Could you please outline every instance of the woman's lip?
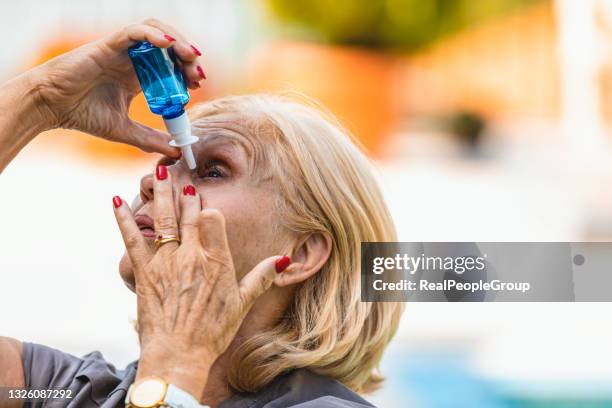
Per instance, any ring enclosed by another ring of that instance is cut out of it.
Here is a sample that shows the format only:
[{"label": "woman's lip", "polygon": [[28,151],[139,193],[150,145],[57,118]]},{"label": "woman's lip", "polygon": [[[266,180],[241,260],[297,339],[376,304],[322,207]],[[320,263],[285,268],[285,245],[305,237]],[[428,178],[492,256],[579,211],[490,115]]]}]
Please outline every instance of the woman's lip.
[{"label": "woman's lip", "polygon": [[147,215],[141,214],[143,215],[135,215],[134,219],[143,236],[148,237],[155,237],[154,222],[152,218]]}]

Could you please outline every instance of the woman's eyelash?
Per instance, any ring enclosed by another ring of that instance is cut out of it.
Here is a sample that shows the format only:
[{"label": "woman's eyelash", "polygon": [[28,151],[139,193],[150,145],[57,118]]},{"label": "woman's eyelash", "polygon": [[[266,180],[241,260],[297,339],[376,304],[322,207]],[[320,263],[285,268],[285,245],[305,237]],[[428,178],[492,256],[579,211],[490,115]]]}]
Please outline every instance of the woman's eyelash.
[{"label": "woman's eyelash", "polygon": [[225,176],[225,172],[221,167],[219,161],[215,160],[207,160],[204,165],[200,167],[196,170],[198,177],[203,178],[220,178]]},{"label": "woman's eyelash", "polygon": [[205,170],[205,176],[210,177],[223,177],[223,175],[221,171],[215,167],[214,166],[210,168]]}]

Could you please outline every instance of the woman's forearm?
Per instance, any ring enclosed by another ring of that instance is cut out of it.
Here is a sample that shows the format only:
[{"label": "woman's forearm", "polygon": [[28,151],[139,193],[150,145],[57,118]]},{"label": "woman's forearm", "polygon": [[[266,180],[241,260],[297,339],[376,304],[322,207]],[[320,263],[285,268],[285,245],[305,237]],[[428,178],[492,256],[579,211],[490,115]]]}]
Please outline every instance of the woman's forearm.
[{"label": "woman's forearm", "polygon": [[39,133],[50,128],[50,122],[43,103],[39,96],[35,71],[29,71],[0,86],[0,173],[27,144]]},{"label": "woman's forearm", "polygon": [[168,383],[174,385],[187,392],[199,400],[202,396],[205,387],[207,383],[210,371],[215,359],[211,357],[207,357],[206,353],[200,353],[196,350],[190,350],[187,355],[183,355],[171,346],[169,347],[150,347],[141,351],[136,380],[152,376],[160,377]]}]

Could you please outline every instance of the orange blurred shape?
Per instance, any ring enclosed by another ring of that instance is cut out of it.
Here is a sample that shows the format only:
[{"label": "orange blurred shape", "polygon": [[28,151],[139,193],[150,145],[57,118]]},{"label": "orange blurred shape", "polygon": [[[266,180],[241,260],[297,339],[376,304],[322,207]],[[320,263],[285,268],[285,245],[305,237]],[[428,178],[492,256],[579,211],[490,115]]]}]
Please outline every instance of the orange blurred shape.
[{"label": "orange blurred shape", "polygon": [[[140,160],[149,158],[149,155],[134,147],[120,143],[113,143],[96,137],[92,137],[81,132],[54,131],[54,136],[61,137],[61,144],[67,144],[69,149],[76,148],[80,154],[84,154],[97,161],[121,159],[130,160]],[[42,47],[39,55],[35,60],[34,65],[39,65],[57,56],[67,52],[99,37],[90,35],[83,35],[78,37],[74,36],[60,38],[48,43]],[[129,109],[129,118],[148,126],[164,130],[162,118],[150,112],[144,96],[141,92],[133,100]],[[202,89],[195,91],[190,91],[191,99],[190,104],[203,100],[206,96]],[[50,141],[49,137],[44,139]],[[65,133],[67,137],[62,137]]]},{"label": "orange blurred shape", "polygon": [[531,6],[518,9],[514,12],[465,29],[407,57],[399,68],[401,103],[407,116],[445,115],[457,111],[466,111],[476,113],[488,119],[541,118],[557,118],[560,111],[560,78],[555,8],[553,2],[542,2]]},{"label": "orange blurred shape", "polygon": [[95,37],[82,35],[84,36],[64,36],[50,41],[42,46],[40,50],[39,55],[35,58],[33,66],[39,65],[57,56],[65,53],[86,43],[95,39]]},{"label": "orange blurred shape", "polygon": [[379,156],[397,118],[392,85],[394,66],[394,59],[387,55],[370,50],[346,46],[336,46],[296,42],[279,42],[269,44],[256,51],[248,72],[248,86],[251,91],[262,92],[284,91],[288,90],[301,92],[321,103],[338,117],[341,123],[349,129],[372,155]]}]

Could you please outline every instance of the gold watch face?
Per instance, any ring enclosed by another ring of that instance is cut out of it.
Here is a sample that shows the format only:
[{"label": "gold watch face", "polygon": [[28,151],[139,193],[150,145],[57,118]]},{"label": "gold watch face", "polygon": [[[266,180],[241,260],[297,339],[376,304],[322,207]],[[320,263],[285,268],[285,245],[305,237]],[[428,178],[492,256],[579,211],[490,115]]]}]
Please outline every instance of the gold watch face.
[{"label": "gold watch face", "polygon": [[139,408],[154,407],[163,401],[166,393],[167,385],[164,381],[158,378],[146,378],[134,384],[132,388],[131,394],[129,399],[131,404]]}]

